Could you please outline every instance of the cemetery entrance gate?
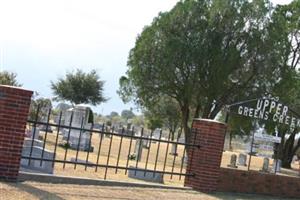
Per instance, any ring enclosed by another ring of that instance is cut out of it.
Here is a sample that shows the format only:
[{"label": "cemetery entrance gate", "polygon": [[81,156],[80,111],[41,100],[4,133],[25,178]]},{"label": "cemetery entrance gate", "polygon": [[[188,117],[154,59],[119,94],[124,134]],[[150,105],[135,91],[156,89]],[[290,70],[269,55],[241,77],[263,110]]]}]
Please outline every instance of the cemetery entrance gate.
[{"label": "cemetery entrance gate", "polygon": [[[184,185],[203,192],[219,191],[224,192],[243,192],[263,194],[268,194],[299,198],[299,189],[300,185],[299,178],[264,174],[257,172],[232,170],[220,167],[227,124],[207,119],[194,119],[191,132],[192,144],[187,144],[179,137],[173,137],[169,134],[165,135],[161,131],[148,133],[142,129],[138,130],[131,128],[121,129],[93,124],[88,108],[80,107],[67,113],[60,112],[57,116],[50,110],[38,107],[34,115],[30,115],[30,119],[27,121],[32,92],[21,88],[0,85],[0,179],[8,181],[17,181],[20,167],[26,170],[42,171],[48,173],[62,174],[76,176],[76,172],[82,176],[86,173],[95,179],[102,176],[106,179],[116,174],[119,178],[126,176],[152,181],[162,181],[161,176],[167,176],[171,179],[176,177],[180,179],[184,176]],[[289,112],[288,107],[282,106],[282,116],[289,116],[291,128],[295,121],[297,127],[300,122],[293,112]],[[237,110],[244,114],[252,115],[251,107],[247,107],[247,114],[244,105]],[[268,104],[265,100],[264,107],[269,106],[270,111],[276,106],[276,102]],[[264,182],[272,182],[272,187]],[[272,119],[281,119],[276,117]]]},{"label": "cemetery entrance gate", "polygon": [[189,160],[193,160],[194,150],[200,148],[199,144],[193,143],[186,143],[184,139],[179,135],[165,134],[161,131],[163,130],[148,132],[142,128],[138,130],[131,127],[121,128],[111,127],[104,125],[94,124],[92,118],[92,113],[88,107],[79,106],[59,113],[55,115],[53,111],[39,106],[27,121],[26,134],[22,152],[21,166],[23,170],[36,171],[66,175],[72,174],[76,176],[76,168],[81,176],[85,174],[89,177],[93,177],[118,179],[122,179],[127,177],[162,183],[164,179],[181,181],[182,177],[191,177],[195,175],[187,166],[187,153],[189,156]]},{"label": "cemetery entrance gate", "polygon": [[0,85],[0,179],[14,181],[18,180],[20,165],[22,170],[37,171],[59,175],[83,176],[87,175],[93,178],[111,178],[114,174],[119,178],[128,178],[127,176],[151,181],[162,182],[162,175],[165,180],[185,177],[184,185],[200,191],[216,191],[220,174],[220,165],[226,128],[225,124],[211,120],[199,119],[194,119],[191,133],[192,143],[187,143],[178,135],[174,137],[170,134],[165,134],[161,131],[148,133],[143,129],[138,130],[130,127],[119,129],[91,123],[93,121],[89,109],[80,107],[57,114],[49,109],[42,107],[33,108],[27,121],[31,97],[33,92],[19,88]]}]

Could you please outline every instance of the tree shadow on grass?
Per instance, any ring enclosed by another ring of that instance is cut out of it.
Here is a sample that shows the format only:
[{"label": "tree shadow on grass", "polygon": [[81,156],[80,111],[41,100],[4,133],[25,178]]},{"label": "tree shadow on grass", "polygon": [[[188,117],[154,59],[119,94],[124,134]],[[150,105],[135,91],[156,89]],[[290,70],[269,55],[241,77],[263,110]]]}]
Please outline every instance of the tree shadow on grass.
[{"label": "tree shadow on grass", "polygon": [[60,200],[64,200],[64,198],[62,198],[56,194],[54,193],[49,192],[27,184],[25,183],[20,182],[18,183],[10,183],[8,184],[12,187],[18,188],[16,189],[23,191],[32,195],[38,198],[39,199]]}]

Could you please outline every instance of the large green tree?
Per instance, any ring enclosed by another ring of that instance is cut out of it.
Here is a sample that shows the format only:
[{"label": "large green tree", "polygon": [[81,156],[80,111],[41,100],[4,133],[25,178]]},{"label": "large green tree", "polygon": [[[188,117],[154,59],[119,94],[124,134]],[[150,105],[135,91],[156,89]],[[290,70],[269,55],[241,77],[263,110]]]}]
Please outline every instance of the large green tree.
[{"label": "large green tree", "polygon": [[[266,83],[272,83],[268,88],[268,92],[274,96],[277,96],[283,102],[296,112],[300,113],[300,76],[299,72],[300,58],[300,0],[293,0],[290,4],[277,6],[271,16],[271,22],[268,26],[269,42],[273,48],[269,53],[271,63],[280,69],[280,77],[275,81]],[[292,159],[295,154],[300,148],[300,139],[296,140],[296,136],[299,132],[299,128],[292,129],[285,125],[280,125],[276,123],[268,121],[264,121],[260,123],[266,127],[269,133],[274,133],[275,127],[282,138],[282,142],[277,148],[275,152],[275,157],[282,160],[282,166],[289,169],[291,166]],[[231,134],[240,134],[242,129],[249,133],[252,127],[249,123],[249,119],[242,118],[235,116],[231,116],[229,123],[232,131]]]},{"label": "large green tree", "polygon": [[18,84],[17,78],[17,74],[12,72],[5,71],[1,71],[3,72],[0,72],[0,84],[4,85],[8,85],[20,87],[22,86],[19,82]]},{"label": "large green tree", "polygon": [[194,117],[214,118],[225,105],[255,93],[266,90],[278,79],[282,69],[277,65],[273,65],[279,58],[269,54],[275,48],[268,32],[272,8],[268,1],[262,0],[234,0],[230,1],[218,0],[205,1],[201,0],[182,0],[169,12],[161,13],[155,18],[150,26],[145,27],[142,33],[138,36],[135,46],[130,52],[128,62],[128,68],[126,76],[121,77],[119,95],[126,101],[132,100],[144,107],[152,107],[164,95],[174,99],[180,108],[182,123],[187,141],[189,141],[189,118]]},{"label": "large green tree", "polygon": [[82,103],[96,105],[106,101],[106,99],[103,94],[103,89],[104,81],[100,80],[100,78],[95,69],[90,72],[86,73],[79,69],[74,72],[68,72],[64,78],[60,78],[55,82],[51,82],[51,88],[56,96],[55,100],[65,100],[70,101],[73,105]]},{"label": "large green tree", "polygon": [[[278,33],[278,38],[279,44],[284,50],[284,54],[281,55],[285,58],[283,64],[287,66],[287,70],[281,80],[277,82],[273,89],[273,93],[278,96],[286,103],[298,113],[300,113],[300,71],[299,73],[300,62],[300,0],[293,0],[290,4],[277,7],[273,15],[273,22],[272,26],[274,30],[281,30],[279,31],[272,31]],[[290,168],[291,166],[292,159],[295,154],[300,148],[300,139],[296,140],[296,136],[299,131],[300,130],[296,128],[291,130],[289,127],[283,126],[278,126],[279,132],[282,138],[282,142],[278,147],[277,154],[277,158],[282,159],[282,167]],[[296,116],[299,118],[300,116]]]},{"label": "large green tree", "polygon": [[[285,125],[272,124],[271,128],[276,126],[280,135],[282,139],[280,144],[277,148],[275,154],[276,158],[280,159],[282,162],[282,166],[286,168],[291,168],[291,164],[293,157],[296,153],[299,148],[300,150],[300,138],[296,139],[296,135],[299,134],[300,129],[296,127],[296,128],[292,129]],[[289,107],[295,111],[299,115],[292,113],[295,117],[300,118],[300,90],[299,92],[300,84],[300,74],[296,72],[291,72],[291,74],[287,77],[284,78],[288,79],[284,81],[275,88],[274,93],[281,95],[282,99]]]}]

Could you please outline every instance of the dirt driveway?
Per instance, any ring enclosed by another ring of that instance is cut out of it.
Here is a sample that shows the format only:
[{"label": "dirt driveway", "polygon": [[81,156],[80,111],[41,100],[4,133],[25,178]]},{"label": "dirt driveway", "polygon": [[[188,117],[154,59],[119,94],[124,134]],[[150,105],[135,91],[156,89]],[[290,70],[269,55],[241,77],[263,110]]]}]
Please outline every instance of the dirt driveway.
[{"label": "dirt driveway", "polygon": [[278,198],[263,196],[239,194],[217,193],[209,195],[189,190],[161,189],[128,187],[89,186],[83,185],[57,184],[52,184],[32,182],[12,183],[8,183],[0,182],[0,200],[20,200],[26,199],[30,200],[41,199],[58,200],[69,199],[74,200],[105,199],[134,200],[163,200],[167,199],[176,200],[215,200],[219,199],[226,200],[255,200],[259,199],[263,200],[280,199]]}]

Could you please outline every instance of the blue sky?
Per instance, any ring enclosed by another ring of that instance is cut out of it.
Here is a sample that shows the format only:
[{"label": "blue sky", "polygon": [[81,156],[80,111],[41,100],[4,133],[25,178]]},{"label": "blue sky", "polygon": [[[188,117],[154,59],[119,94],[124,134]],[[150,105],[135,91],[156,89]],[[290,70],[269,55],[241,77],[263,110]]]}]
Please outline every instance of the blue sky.
[{"label": "blue sky", "polygon": [[[59,77],[63,77],[66,72],[79,68],[85,71],[93,69],[97,70],[102,80],[105,80],[105,96],[111,99],[93,109],[102,114],[108,114],[112,111],[120,112],[124,109],[128,109],[135,106],[131,104],[124,105],[116,93],[119,77],[123,75],[126,71],[126,65],[129,50],[134,46],[136,37],[142,30],[145,25],[149,25],[154,17],[161,11],[166,11],[171,9],[175,5],[178,0],[98,0],[50,0],[46,1],[36,0],[0,0],[0,70],[6,70],[18,73],[18,81],[22,83],[24,88],[36,91],[43,97],[51,98],[50,81],[55,81]],[[273,0],[274,3],[287,3],[291,0]]]}]

